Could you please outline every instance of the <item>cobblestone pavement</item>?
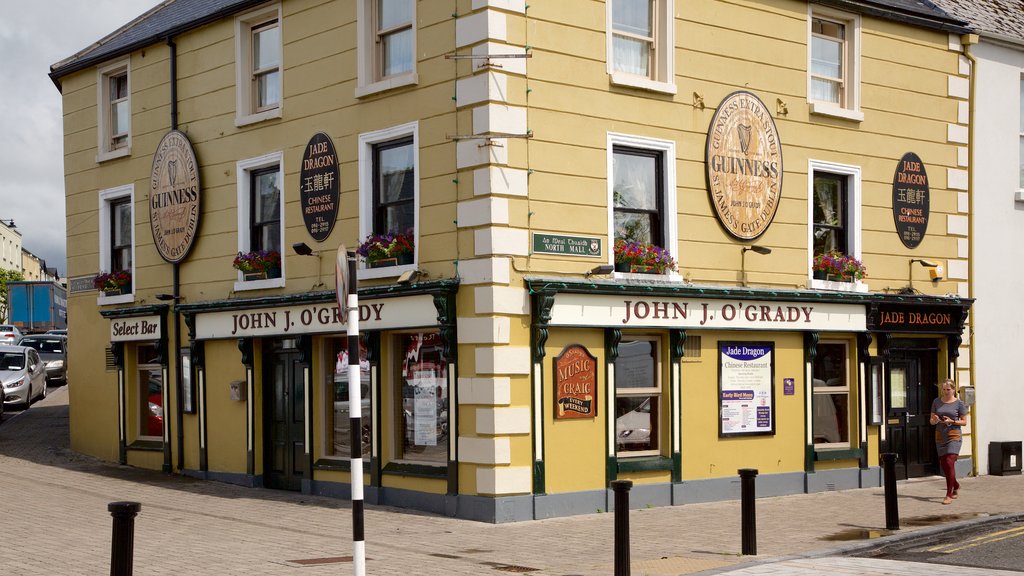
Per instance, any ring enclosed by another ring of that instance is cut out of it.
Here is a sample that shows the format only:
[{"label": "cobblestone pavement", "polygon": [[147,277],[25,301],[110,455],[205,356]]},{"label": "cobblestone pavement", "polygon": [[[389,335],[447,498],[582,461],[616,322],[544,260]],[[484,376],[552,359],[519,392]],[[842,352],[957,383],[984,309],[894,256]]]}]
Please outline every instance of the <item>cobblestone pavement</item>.
[{"label": "cobblestone pavement", "polygon": [[[123,499],[143,504],[135,526],[135,576],[170,574],[222,575],[351,574],[351,516],[347,501],[279,491],[246,488],[106,463],[69,451],[67,391],[62,387],[24,412],[8,412],[0,429],[0,575],[95,575],[109,573],[111,521],[106,504]],[[876,488],[757,499],[757,557],[740,555],[740,503],[735,501],[635,510],[630,513],[632,574],[650,576],[728,572],[739,575],[852,573],[869,574],[924,574],[915,567],[875,560],[835,557],[845,548],[863,545],[863,535],[884,535],[884,490]],[[613,573],[614,515],[609,513],[498,525],[459,520],[381,506],[366,507],[367,574],[407,576],[421,574],[471,575],[517,573],[557,576],[607,575]],[[895,538],[942,528],[956,522],[982,522],[993,516],[1024,513],[1024,476],[984,476],[962,480],[962,496],[951,506],[940,505],[945,485],[938,477],[899,483],[901,527]],[[927,566],[929,576],[943,575],[943,567]],[[971,571],[956,567],[957,576],[972,576]]]}]

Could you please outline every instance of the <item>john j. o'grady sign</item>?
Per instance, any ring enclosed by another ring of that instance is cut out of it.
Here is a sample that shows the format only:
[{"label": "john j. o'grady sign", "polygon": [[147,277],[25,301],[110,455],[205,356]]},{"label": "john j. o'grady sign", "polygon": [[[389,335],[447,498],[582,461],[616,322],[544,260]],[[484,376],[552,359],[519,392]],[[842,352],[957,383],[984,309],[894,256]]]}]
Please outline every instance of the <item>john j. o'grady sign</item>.
[{"label": "john j. o'grady sign", "polygon": [[333,143],[327,134],[321,132],[316,134],[309,140],[302,158],[302,164],[300,176],[300,205],[304,223],[309,233],[315,241],[322,242],[329,236],[336,220],[339,202],[340,178],[338,159]]},{"label": "john j. o'grady sign", "polygon": [[184,259],[193,245],[198,230],[200,210],[200,186],[198,168],[194,151],[186,135],[173,129],[165,135],[158,146],[153,160],[149,203],[151,227],[155,245],[162,258],[167,262],[176,263]]},{"label": "john j. o'grady sign", "polygon": [[893,213],[897,232],[904,245],[909,248],[916,248],[923,239],[927,228],[929,216],[929,188],[927,175],[923,162],[915,153],[907,152],[899,161],[893,179],[892,197]]},{"label": "john j. o'grady sign", "polygon": [[774,218],[781,196],[783,170],[781,148],[778,132],[769,111],[757,96],[744,90],[728,95],[719,106],[710,124],[706,148],[706,172],[710,199],[720,221],[725,229],[735,237],[747,240],[756,238],[765,232]]},{"label": "john j. o'grady sign", "polygon": [[597,414],[597,384],[596,380],[597,368],[596,358],[590,355],[586,348],[576,343],[565,347],[560,355],[554,359],[555,379],[555,418],[560,419],[583,418],[594,418]]}]

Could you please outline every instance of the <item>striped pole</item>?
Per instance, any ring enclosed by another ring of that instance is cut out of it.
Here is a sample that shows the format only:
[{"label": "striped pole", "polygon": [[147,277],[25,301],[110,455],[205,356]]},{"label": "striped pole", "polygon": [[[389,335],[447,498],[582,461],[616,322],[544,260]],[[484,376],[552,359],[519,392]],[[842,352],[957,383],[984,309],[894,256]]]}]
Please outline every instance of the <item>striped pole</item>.
[{"label": "striped pole", "polygon": [[342,244],[338,249],[336,263],[336,289],[340,311],[347,312],[348,366],[348,399],[350,414],[350,468],[353,532],[353,576],[365,576],[364,514],[363,491],[363,473],[361,437],[361,395],[359,333],[359,310],[357,290],[356,265],[357,260],[355,252],[348,252]]}]

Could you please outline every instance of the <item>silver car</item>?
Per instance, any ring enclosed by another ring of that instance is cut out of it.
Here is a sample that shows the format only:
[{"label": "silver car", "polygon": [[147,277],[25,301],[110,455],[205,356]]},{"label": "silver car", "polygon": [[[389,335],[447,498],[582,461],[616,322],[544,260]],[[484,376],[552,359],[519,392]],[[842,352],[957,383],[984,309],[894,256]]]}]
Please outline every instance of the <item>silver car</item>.
[{"label": "silver car", "polygon": [[3,404],[8,405],[20,405],[27,408],[36,397],[46,397],[46,376],[45,365],[36,350],[22,346],[10,346],[2,345],[0,349],[0,385],[3,391]]},{"label": "silver car", "polygon": [[35,349],[45,365],[47,383],[53,383],[66,384],[67,362],[67,338],[61,335],[49,334],[40,334],[38,335],[30,335],[23,337],[19,345]]}]

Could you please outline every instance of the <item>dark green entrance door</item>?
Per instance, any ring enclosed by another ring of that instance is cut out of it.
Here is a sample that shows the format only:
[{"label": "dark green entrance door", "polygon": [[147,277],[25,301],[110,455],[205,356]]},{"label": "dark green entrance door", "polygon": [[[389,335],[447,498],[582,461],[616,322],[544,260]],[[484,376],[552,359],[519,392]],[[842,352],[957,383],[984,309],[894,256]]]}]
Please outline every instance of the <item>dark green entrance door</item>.
[{"label": "dark green entrance door", "polygon": [[937,365],[937,351],[933,349],[897,349],[891,351],[889,365],[888,408],[886,434],[888,450],[897,453],[896,474],[898,479],[903,479],[933,475],[936,465],[933,427],[928,423],[932,400],[936,397]]},{"label": "dark green entrance door", "polygon": [[303,369],[298,352],[293,350],[267,350],[264,356],[264,416],[265,432],[264,483],[267,488],[301,491],[301,481],[308,473],[305,452],[305,401],[303,383]]}]

